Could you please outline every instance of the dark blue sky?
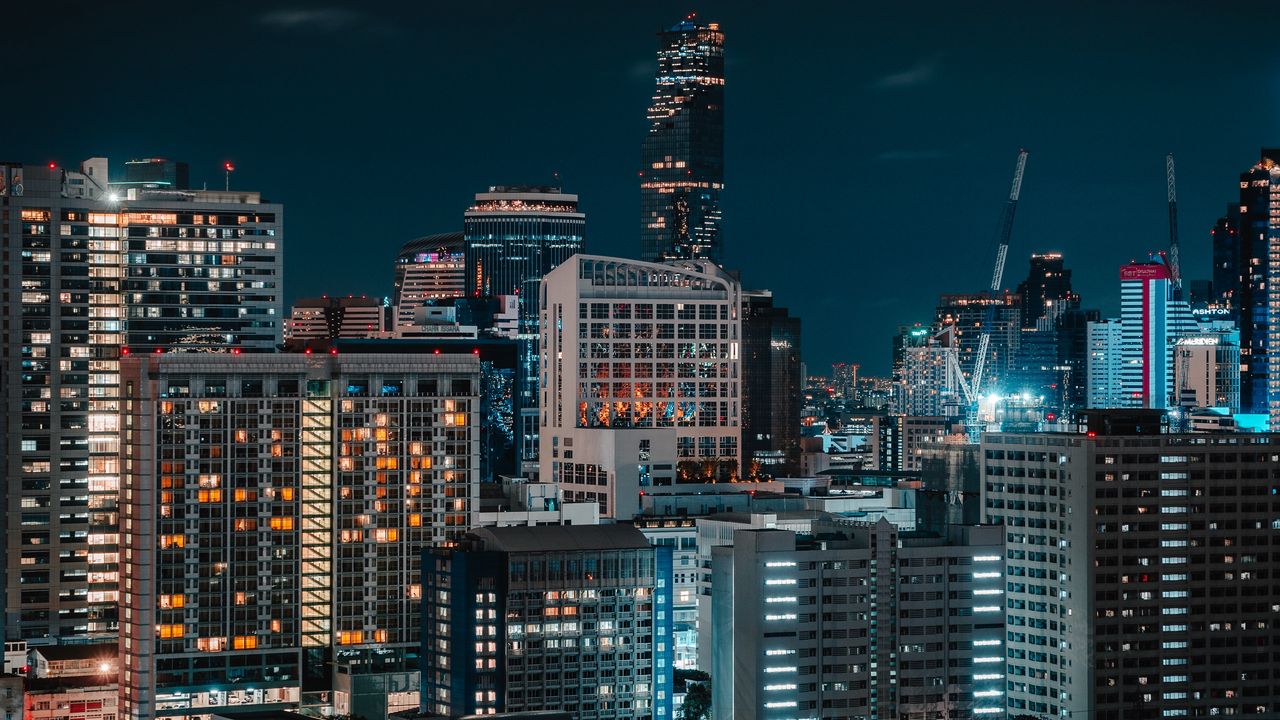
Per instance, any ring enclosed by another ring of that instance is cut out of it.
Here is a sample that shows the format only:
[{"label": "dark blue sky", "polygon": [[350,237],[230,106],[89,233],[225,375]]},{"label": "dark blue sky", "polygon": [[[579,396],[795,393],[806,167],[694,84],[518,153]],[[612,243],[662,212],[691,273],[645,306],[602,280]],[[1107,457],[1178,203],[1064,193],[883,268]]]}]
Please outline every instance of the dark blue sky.
[{"label": "dark blue sky", "polygon": [[993,234],[1019,146],[1032,150],[1005,283],[1017,285],[1031,251],[1062,250],[1087,305],[1117,311],[1117,265],[1166,243],[1164,153],[1177,154],[1185,276],[1208,277],[1208,229],[1235,195],[1236,175],[1256,160],[1259,146],[1280,143],[1280,46],[1273,38],[1280,9],[1263,2],[848,3],[657,2],[296,3],[42,3],[6,8],[4,112],[0,114],[0,158],[70,164],[90,155],[171,157],[190,161],[193,181],[220,185],[223,160],[237,163],[235,183],[286,203],[286,298],[326,293],[389,293],[392,259],[401,242],[419,235],[457,229],[471,194],[491,184],[548,182],[557,170],[565,187],[583,198],[591,253],[630,255],[638,253],[638,165],[658,30],[691,10],[720,23],[728,36],[726,262],[804,319],[806,359],[815,373],[835,360],[860,361],[869,372],[887,371],[890,335],[899,324],[929,319],[938,293],[981,290],[989,280]]}]

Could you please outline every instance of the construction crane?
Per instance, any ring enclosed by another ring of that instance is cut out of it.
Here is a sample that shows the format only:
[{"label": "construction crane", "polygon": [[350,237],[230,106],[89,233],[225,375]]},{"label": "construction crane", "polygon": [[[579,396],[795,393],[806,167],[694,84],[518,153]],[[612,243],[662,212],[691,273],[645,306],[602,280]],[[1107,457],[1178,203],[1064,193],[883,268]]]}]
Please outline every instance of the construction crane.
[{"label": "construction crane", "polygon": [[1170,240],[1169,247],[1169,264],[1175,292],[1180,296],[1182,286],[1180,273],[1179,258],[1180,252],[1178,234],[1177,209],[1174,155],[1170,152],[1166,157],[1166,169]]},{"label": "construction crane", "polygon": [[966,405],[970,408],[971,421],[976,418],[976,407],[980,395],[995,314],[994,301],[1000,291],[1016,209],[1019,199],[1028,152],[1023,148],[1018,154],[1010,193],[1004,209],[997,239],[997,252],[990,287],[993,302],[988,307],[980,332],[977,353],[970,378],[966,379],[959,366],[958,344],[953,344],[948,360]]}]

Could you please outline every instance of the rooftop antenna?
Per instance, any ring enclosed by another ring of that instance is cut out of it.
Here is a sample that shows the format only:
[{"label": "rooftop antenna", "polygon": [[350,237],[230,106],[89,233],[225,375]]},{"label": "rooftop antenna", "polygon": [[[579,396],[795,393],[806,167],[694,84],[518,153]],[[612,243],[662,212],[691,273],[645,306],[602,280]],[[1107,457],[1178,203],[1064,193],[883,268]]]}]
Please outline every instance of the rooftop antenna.
[{"label": "rooftop antenna", "polygon": [[229,192],[230,178],[231,173],[235,171],[233,163],[229,162],[224,162],[225,180],[225,191]]}]

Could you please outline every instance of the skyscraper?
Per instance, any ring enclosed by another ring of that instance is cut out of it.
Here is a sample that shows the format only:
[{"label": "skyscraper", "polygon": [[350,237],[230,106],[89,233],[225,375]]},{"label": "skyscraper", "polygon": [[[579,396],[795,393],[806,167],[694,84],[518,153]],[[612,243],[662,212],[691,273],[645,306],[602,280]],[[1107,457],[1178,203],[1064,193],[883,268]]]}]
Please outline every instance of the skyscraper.
[{"label": "skyscraper", "polygon": [[601,516],[630,520],[638,511],[639,495],[647,485],[673,485],[678,474],[727,480],[737,474],[741,460],[741,301],[739,283],[712,262],[650,263],[582,254],[549,274],[541,287],[543,369],[540,383],[542,422],[540,463],[542,480],[561,483],[567,500],[594,500],[601,504]]},{"label": "skyscraper", "polygon": [[520,460],[532,462],[538,458],[538,395],[536,386],[538,371],[538,287],[543,277],[573,255],[585,250],[586,217],[578,208],[578,195],[563,193],[559,187],[535,186],[494,186],[484,193],[478,193],[464,217],[466,277],[466,297],[471,298],[514,296],[519,297],[517,333],[519,360],[516,377],[515,400]]},{"label": "skyscraper", "polygon": [[672,719],[672,548],[652,546],[640,531],[628,525],[479,528],[467,534],[459,548],[427,551],[423,560],[422,710],[434,716],[454,717],[524,711],[565,710],[577,718],[667,720]]},{"label": "skyscraper", "polygon": [[117,537],[116,500],[120,478],[119,439],[119,361],[123,336],[124,301],[121,290],[124,261],[121,219],[107,201],[107,159],[94,157],[73,170],[47,166],[0,165],[0,242],[3,246],[3,325],[0,433],[4,436],[6,530],[4,639],[39,644],[113,639],[117,628]]},{"label": "skyscraper", "polygon": [[416,311],[433,301],[464,297],[466,287],[465,236],[460,231],[427,236],[410,241],[402,247],[395,261],[394,292],[392,303],[395,314],[393,327],[412,326],[416,324]]},{"label": "skyscraper", "polygon": [[[757,462],[771,475],[799,471],[801,391],[801,318],[790,316],[787,310],[774,304],[772,294],[767,291],[743,292],[742,325],[742,453],[749,470]],[[856,376],[856,364],[850,374]]]},{"label": "skyscraper", "polygon": [[[478,503],[479,359],[471,354],[201,354],[140,355],[125,360],[124,466],[128,482],[121,503],[123,559],[120,717],[131,720],[207,714],[211,706],[240,705],[256,710],[296,703],[302,687],[333,688],[337,714],[352,714],[351,676],[369,672],[400,675],[411,686],[417,670],[421,553],[426,548],[454,542],[475,522]],[[386,700],[403,708],[416,705],[416,693],[408,690]]]},{"label": "skyscraper", "polygon": [[1145,263],[1131,263],[1121,268],[1121,404],[1126,407],[1169,408],[1172,403],[1173,379],[1173,348],[1178,338],[1194,330],[1194,323],[1186,301],[1174,299],[1171,273],[1166,263],[1153,261]]},{"label": "skyscraper", "polygon": [[1087,337],[1088,349],[1086,395],[1085,408],[1118,408],[1127,405],[1122,397],[1121,378],[1122,369],[1121,350],[1123,341],[1121,320],[1107,319],[1087,322]]},{"label": "skyscraper", "polygon": [[642,147],[641,192],[641,251],[643,260],[684,259],[708,259],[719,262],[723,254],[720,197],[724,182],[724,36],[717,23],[699,23],[692,15],[661,33],[655,91],[647,114],[649,128]]},{"label": "skyscraper", "polygon": [[1065,310],[1079,305],[1079,295],[1071,289],[1071,271],[1064,266],[1063,256],[1059,253],[1035,253],[1030,256],[1030,266],[1027,278],[1018,285],[1017,292],[1021,300],[1021,326],[1025,329],[1035,328],[1037,319],[1044,318],[1054,319]]},{"label": "skyscraper", "polygon": [[281,343],[283,326],[283,206],[264,201],[259,192],[133,188],[117,195],[113,208],[126,253],[123,286],[126,307],[126,343],[132,352],[175,351],[227,351],[232,348],[248,352],[272,352]]},{"label": "skyscraper", "polygon": [[[1280,149],[1263,148],[1260,161],[1239,176],[1239,200],[1224,219],[1228,227],[1220,220],[1214,231],[1215,282],[1220,275],[1229,285],[1224,289],[1233,294],[1231,305],[1240,331],[1241,373],[1241,412],[1268,414],[1270,394],[1268,388],[1269,358],[1275,354],[1276,344],[1270,344],[1267,330],[1280,331],[1270,317],[1269,292],[1280,292],[1272,279],[1280,279],[1280,253],[1272,250],[1273,245],[1280,246],[1280,235],[1272,226],[1272,215],[1280,210]],[[1235,235],[1230,233],[1232,220],[1237,224]],[[1224,265],[1221,271],[1216,270],[1218,265]]]},{"label": "skyscraper", "polygon": [[1280,710],[1272,666],[1280,641],[1275,625],[1273,579],[1280,570],[1280,556],[1271,550],[1280,540],[1273,501],[1274,470],[1280,458],[1280,435],[1162,434],[1159,410],[1086,413],[1078,433],[987,433],[982,438],[982,485],[984,521],[1005,525],[1008,565],[1003,602],[1007,608],[1005,660],[1009,717],[1120,719],[1248,715],[1274,718]]}]

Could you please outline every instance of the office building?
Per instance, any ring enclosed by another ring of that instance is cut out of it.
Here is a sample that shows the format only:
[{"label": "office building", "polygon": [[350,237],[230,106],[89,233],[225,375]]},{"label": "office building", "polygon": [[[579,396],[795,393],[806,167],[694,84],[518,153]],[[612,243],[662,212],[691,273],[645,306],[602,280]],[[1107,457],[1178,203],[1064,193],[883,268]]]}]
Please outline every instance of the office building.
[{"label": "office building", "polygon": [[516,379],[517,432],[521,439],[521,460],[526,463],[536,463],[538,444],[538,288],[542,278],[573,255],[585,250],[586,217],[578,208],[578,195],[563,193],[559,187],[529,186],[494,186],[484,193],[478,193],[464,217],[466,292],[468,298],[514,296],[518,297],[518,320],[519,366]]},{"label": "office building", "polygon": [[117,624],[116,494],[119,487],[118,402],[118,360],[123,337],[123,299],[120,286],[124,263],[118,215],[107,206],[107,159],[94,157],[74,169],[51,166],[0,165],[0,241],[3,245],[3,380],[0,391],[5,411],[0,416],[0,429],[5,439],[6,526],[4,639],[35,645],[85,640],[114,641]]},{"label": "office building", "polygon": [[466,244],[463,232],[453,232],[427,236],[406,242],[395,259],[393,308],[395,313],[395,327],[419,325],[417,317],[418,310],[440,300],[446,301],[466,296]]},{"label": "office building", "polygon": [[701,23],[692,15],[659,34],[654,93],[647,114],[649,127],[643,143],[640,176],[641,204],[641,258],[646,261],[703,259],[719,262],[723,258],[722,217],[720,198],[724,183],[724,36],[717,23]]},{"label": "office building", "polygon": [[1175,343],[1173,368],[1176,405],[1183,409],[1200,408],[1221,408],[1233,414],[1240,412],[1240,351],[1237,331],[1221,333],[1188,334]]},{"label": "office building", "polygon": [[1273,716],[1279,712],[1272,660],[1280,645],[1275,627],[1273,579],[1280,570],[1280,556],[1267,550],[1280,540],[1275,522],[1274,469],[1280,460],[1280,435],[1164,434],[1159,410],[1084,412],[1079,432],[1046,434],[988,433],[982,443],[985,520],[1006,526],[1008,715],[1115,720],[1138,717]]},{"label": "office building", "polygon": [[1123,365],[1121,358],[1121,349],[1123,341],[1122,324],[1119,319],[1108,319],[1088,322],[1087,400],[1086,408],[1116,408],[1126,406],[1127,400],[1122,396],[1121,377]]},{"label": "office building", "polygon": [[1030,256],[1030,265],[1027,278],[1018,285],[1017,294],[1021,300],[1021,328],[1032,329],[1037,326],[1037,321],[1043,318],[1054,320],[1063,312],[1079,306],[1080,298],[1071,288],[1071,271],[1065,267],[1062,255],[1058,253],[1035,253]]},{"label": "office building", "polygon": [[388,324],[389,309],[379,298],[357,297],[325,297],[296,300],[285,326],[285,339],[287,343],[316,340],[374,338],[390,334]]},{"label": "office building", "polygon": [[903,349],[900,379],[895,385],[895,400],[893,405],[895,412],[914,416],[938,416],[958,411],[960,400],[957,390],[959,383],[947,359],[952,350],[949,345],[931,341],[928,345],[907,347]]},{"label": "office building", "polygon": [[760,472],[783,475],[795,472],[799,467],[799,448],[801,397],[801,321],[773,303],[772,294],[767,291],[747,291],[742,294],[742,453],[749,472],[752,467]]},{"label": "office building", "polygon": [[704,636],[712,649],[713,705],[715,717],[792,718],[1004,717],[1004,545],[1001,528],[958,528],[948,537],[901,534],[885,519],[872,524],[838,524],[818,520],[807,537],[788,530],[737,530],[731,544],[712,548],[712,622]]},{"label": "office building", "polygon": [[672,717],[671,548],[651,546],[639,529],[622,525],[484,528],[471,531],[458,548],[423,553],[422,711],[446,716],[559,709],[579,718],[640,718],[652,720]]},{"label": "office building", "polygon": [[1164,409],[1173,406],[1173,347],[1179,338],[1195,330],[1195,324],[1186,301],[1175,299],[1172,278],[1167,264],[1153,261],[1145,263],[1132,262],[1120,269],[1121,289],[1120,404],[1112,407],[1142,407]]},{"label": "office building", "polygon": [[133,719],[200,714],[226,704],[259,711],[297,703],[302,688],[332,690],[337,713],[351,713],[353,677],[378,673],[400,692],[382,695],[388,709],[410,707],[416,699],[421,550],[456,542],[475,521],[478,494],[479,360],[471,355],[340,354],[185,354],[137,355],[124,361],[123,465],[128,476],[121,504],[124,553],[120,658],[121,716]]},{"label": "office building", "polygon": [[735,480],[741,468],[741,291],[735,280],[711,262],[647,263],[582,254],[548,274],[541,287],[542,381],[541,480],[561,484],[568,500],[597,500],[603,516],[628,520],[637,513],[639,497],[646,486],[675,484],[677,476],[690,481],[705,476]]}]

